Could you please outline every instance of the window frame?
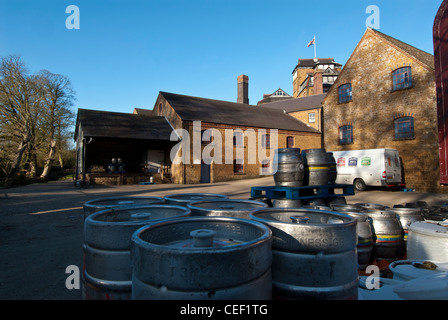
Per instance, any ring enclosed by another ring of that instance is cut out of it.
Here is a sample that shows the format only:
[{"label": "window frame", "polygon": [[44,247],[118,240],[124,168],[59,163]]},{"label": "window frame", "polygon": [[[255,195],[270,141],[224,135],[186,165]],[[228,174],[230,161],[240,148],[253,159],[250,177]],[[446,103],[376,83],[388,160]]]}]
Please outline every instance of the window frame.
[{"label": "window frame", "polygon": [[338,88],[338,102],[341,103],[345,103],[349,102],[353,100],[352,93],[352,87],[351,83],[347,83],[340,85]]},{"label": "window frame", "polygon": [[261,165],[262,173],[270,173],[270,160],[268,159],[265,159],[264,161],[263,159]]},{"label": "window frame", "polygon": [[244,145],[244,136],[242,132],[234,132],[233,135],[233,146],[238,147],[243,147]]},{"label": "window frame", "polygon": [[[212,130],[208,129],[204,129],[206,130],[201,130],[201,145],[207,145],[212,143],[213,141],[213,134]],[[209,133],[209,137],[205,136],[205,138],[209,138],[209,140],[204,140],[204,133],[206,133],[206,131],[208,135]],[[207,131],[208,130],[210,131]]]},{"label": "window frame", "polygon": [[401,117],[394,119],[394,140],[404,140],[415,139],[415,121],[413,116],[403,116],[405,117]]},{"label": "window frame", "polygon": [[[412,67],[410,66],[406,66],[395,69],[392,73],[392,91],[397,91],[407,89],[412,87],[413,86],[412,73]],[[408,70],[408,74],[407,76],[405,70]]]},{"label": "window frame", "polygon": [[[348,144],[352,144],[354,139],[353,138],[353,125],[343,125],[339,127],[338,132],[338,140],[339,144],[343,145]],[[344,132],[344,128],[350,129]]]},{"label": "window frame", "polygon": [[236,159],[234,160],[233,161],[233,173],[236,174],[244,174],[244,162],[240,159]]},{"label": "window frame", "polygon": [[316,121],[316,112],[309,112],[308,115],[308,122],[311,123],[315,123]]},{"label": "window frame", "polygon": [[262,148],[270,148],[270,134],[262,134]]},{"label": "window frame", "polygon": [[[294,136],[287,136],[286,139],[286,148],[294,148],[294,143],[295,141]],[[292,144],[290,147],[290,140],[292,140]]]}]

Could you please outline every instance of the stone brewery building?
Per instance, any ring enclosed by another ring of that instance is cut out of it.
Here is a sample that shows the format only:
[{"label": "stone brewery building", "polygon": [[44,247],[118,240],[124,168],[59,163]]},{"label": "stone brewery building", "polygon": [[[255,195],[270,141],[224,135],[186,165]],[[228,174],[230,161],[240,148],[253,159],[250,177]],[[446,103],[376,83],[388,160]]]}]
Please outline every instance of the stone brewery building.
[{"label": "stone brewery building", "polygon": [[[277,148],[295,147],[300,149],[317,148],[321,147],[321,132],[309,126],[280,110],[265,108],[248,104],[247,87],[246,88],[248,77],[238,79],[244,81],[244,86],[239,86],[238,103],[160,92],[152,113],[157,116],[164,116],[175,129],[184,129],[190,138],[190,163],[172,164],[171,171],[173,177],[172,181],[176,183],[204,183],[258,177],[264,174],[272,174],[272,166],[273,150]],[[193,152],[194,144],[193,138],[195,135],[201,137],[201,155],[205,153],[204,148],[212,149],[220,154],[218,161],[212,161],[208,163],[203,159],[196,159]],[[225,160],[225,148],[229,140],[232,148],[231,162]],[[271,160],[262,160],[259,156],[261,151]],[[200,121],[200,132],[194,132],[199,129],[194,125]],[[225,138],[227,133],[233,131],[233,136]],[[216,137],[223,142],[214,145]],[[249,133],[251,132],[255,133],[252,141]],[[273,134],[272,129],[276,129],[276,135]],[[278,141],[275,147],[274,140]]]},{"label": "stone brewery building", "polygon": [[382,148],[392,148],[398,150],[401,158],[406,186],[421,191],[434,192],[443,190],[439,183],[439,163],[434,59],[432,55],[384,34],[374,29],[368,28],[323,101],[323,131],[324,147],[329,151]]},{"label": "stone brewery building", "polygon": [[[445,192],[440,184],[434,56],[376,30],[368,28],[343,68],[331,58],[300,59],[293,71],[293,97],[279,89],[271,95],[265,95],[258,105],[250,105],[248,97],[248,77],[244,75],[238,77],[238,95],[236,103],[170,93],[160,92],[152,110],[135,109],[133,115],[113,113],[103,117],[93,111],[79,110],[75,139],[78,145],[78,178],[89,176],[89,168],[107,167],[111,156],[131,160],[135,181],[147,179],[148,174],[159,180],[169,180],[175,183],[202,183],[258,177],[272,171],[272,160],[260,160],[258,156],[260,150],[272,158],[271,129],[275,129],[278,139],[277,148],[296,147],[301,149],[324,148],[328,151],[385,148],[393,148],[399,151],[403,169],[402,175],[407,188],[430,192]],[[228,130],[234,130],[232,148],[233,160],[229,163],[225,157],[225,137]],[[189,156],[189,163],[172,163],[171,151],[188,137],[189,143],[177,151],[177,157]],[[204,150],[214,158],[212,162],[204,162],[202,158]],[[252,144],[246,133],[254,131],[257,140]],[[94,117],[100,117],[104,123],[95,128]],[[187,137],[173,136],[173,130],[185,132]],[[117,153],[106,152],[106,141]],[[117,147],[122,143],[135,146],[138,140],[139,147]],[[194,145],[194,137],[199,137],[200,147]],[[256,154],[254,163],[250,161],[250,156]],[[200,156],[193,151],[200,149]],[[127,180],[120,175],[121,182]]]},{"label": "stone brewery building", "polygon": [[[151,175],[156,181],[170,181],[174,183],[206,183],[258,177],[272,173],[273,150],[278,148],[295,147],[302,149],[321,148],[321,132],[307,125],[281,110],[249,105],[248,92],[248,77],[244,75],[238,77],[238,94],[237,103],[176,94],[161,91],[152,110],[135,109],[133,114],[105,112],[79,109],[75,135],[78,150],[77,179],[91,183],[118,184],[134,183],[148,180]],[[112,159],[120,159],[121,163],[126,164],[125,170],[110,171]],[[203,154],[212,156],[212,161],[204,161]],[[171,160],[181,159],[188,160],[173,164]],[[226,146],[230,148],[230,157],[226,157]],[[176,157],[172,155],[173,150],[177,150]],[[182,135],[182,131],[188,134]],[[230,132],[231,136],[225,136]]]}]

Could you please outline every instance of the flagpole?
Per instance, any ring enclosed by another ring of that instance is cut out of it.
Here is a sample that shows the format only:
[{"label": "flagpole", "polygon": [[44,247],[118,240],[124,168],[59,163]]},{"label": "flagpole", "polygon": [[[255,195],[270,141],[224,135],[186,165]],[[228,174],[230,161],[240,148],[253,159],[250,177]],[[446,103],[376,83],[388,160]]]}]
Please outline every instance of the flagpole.
[{"label": "flagpole", "polygon": [[316,49],[316,45],[317,47],[316,43],[315,36],[314,37],[314,57],[317,58]]}]

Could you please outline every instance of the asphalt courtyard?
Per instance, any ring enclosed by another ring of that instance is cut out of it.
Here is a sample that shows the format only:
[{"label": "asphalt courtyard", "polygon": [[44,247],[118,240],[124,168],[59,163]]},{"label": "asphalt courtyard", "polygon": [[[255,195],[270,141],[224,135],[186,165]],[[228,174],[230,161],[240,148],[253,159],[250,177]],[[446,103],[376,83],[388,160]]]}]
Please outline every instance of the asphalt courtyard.
[{"label": "asphalt courtyard", "polygon": [[[78,300],[82,298],[80,289],[67,289],[66,280],[69,275],[66,271],[67,266],[75,265],[82,271],[83,204],[87,201],[98,198],[118,196],[163,196],[179,193],[213,193],[224,194],[233,199],[249,199],[252,186],[274,186],[272,177],[265,178],[208,184],[186,185],[164,184],[112,186],[93,186],[86,188],[75,187],[71,181],[59,181],[5,189],[0,189],[0,300]],[[440,205],[448,200],[448,195],[413,192],[376,190],[358,192],[346,198],[347,203],[375,203],[391,206],[425,200],[429,205]]]}]

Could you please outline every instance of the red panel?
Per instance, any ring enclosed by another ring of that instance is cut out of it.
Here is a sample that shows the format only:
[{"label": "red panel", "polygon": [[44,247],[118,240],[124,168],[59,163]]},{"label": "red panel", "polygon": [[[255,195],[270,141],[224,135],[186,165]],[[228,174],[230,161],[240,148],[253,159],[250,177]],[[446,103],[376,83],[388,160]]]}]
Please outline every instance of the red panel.
[{"label": "red panel", "polygon": [[435,74],[437,94],[438,130],[440,167],[440,184],[448,184],[448,109],[448,0],[444,0],[440,7],[438,12],[435,18],[433,30],[434,49],[435,69]]}]

